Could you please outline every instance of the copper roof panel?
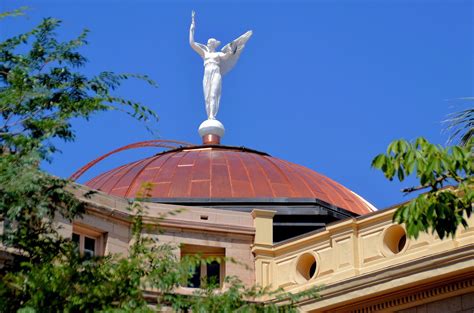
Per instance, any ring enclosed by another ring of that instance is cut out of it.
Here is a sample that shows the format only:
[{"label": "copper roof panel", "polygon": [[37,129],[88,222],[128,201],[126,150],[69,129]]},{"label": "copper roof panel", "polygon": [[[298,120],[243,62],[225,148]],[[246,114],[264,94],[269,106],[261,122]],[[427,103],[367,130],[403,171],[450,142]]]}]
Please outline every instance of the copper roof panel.
[{"label": "copper roof panel", "polygon": [[192,170],[192,166],[178,166],[175,171],[174,175],[170,181],[171,185],[169,193],[169,197],[179,197],[184,194],[189,194],[191,185]]},{"label": "copper roof panel", "polygon": [[254,156],[250,154],[243,154],[239,156],[244,162],[248,174],[250,179],[253,191],[252,197],[275,197],[270,184],[267,178],[263,169],[255,160]]},{"label": "copper roof panel", "polygon": [[196,158],[195,165],[193,168],[193,173],[192,180],[210,180],[211,174],[211,166],[210,168],[211,160],[211,152],[210,150],[208,151],[197,151],[191,155],[193,155]]},{"label": "copper roof panel", "polygon": [[210,180],[202,180],[200,181],[192,181],[191,186],[190,197],[195,198],[210,198]]},{"label": "copper roof panel", "polygon": [[144,159],[143,162],[140,162],[135,165],[124,175],[119,178],[118,178],[117,182],[112,190],[113,190],[115,195],[122,196],[126,196],[126,194],[128,190],[133,184],[135,178],[139,176],[142,171],[153,161],[153,158],[147,158],[149,159]]},{"label": "copper roof panel", "polygon": [[242,162],[238,156],[237,154],[227,154],[226,157],[230,175],[232,181],[238,181],[245,182],[249,185],[250,185],[250,181],[246,170]]},{"label": "copper roof panel", "polygon": [[120,178],[124,175],[131,169],[138,164],[144,161],[145,160],[140,160],[140,161],[129,164],[123,167],[118,170],[109,172],[107,173],[107,177],[102,181],[99,183],[97,188],[103,190],[112,190]]},{"label": "copper roof panel", "polygon": [[183,155],[177,154],[179,155],[175,155],[171,156],[166,162],[166,165],[161,167],[161,168],[157,176],[157,177],[154,178],[153,182],[170,182],[172,179],[174,175],[177,168],[177,166],[182,156]]},{"label": "copper roof panel", "polygon": [[239,198],[243,198],[250,197],[248,196],[254,194],[251,185],[248,181],[232,180],[231,179],[232,185],[232,197]]},{"label": "copper roof panel", "polygon": [[160,157],[155,156],[151,158],[153,160],[139,173],[140,175],[135,177],[132,184],[127,192],[127,196],[131,194],[135,195],[139,192],[145,192],[141,189],[144,182],[148,182],[153,183],[155,178],[158,174],[160,172],[161,168],[171,156],[167,155],[164,155]]},{"label": "copper roof panel", "polygon": [[169,190],[171,186],[171,183],[169,182],[161,182],[157,183],[153,183],[153,185],[151,195],[153,197],[161,198],[165,198],[169,197]]},{"label": "copper roof panel", "polygon": [[232,193],[230,180],[228,172],[227,164],[213,164],[211,170],[211,197],[221,198],[228,197],[232,197]]},{"label": "copper roof panel", "polygon": [[291,187],[289,184],[284,184],[274,183],[270,186],[272,186],[273,193],[280,196],[278,197],[284,197],[293,198],[295,197]]},{"label": "copper roof panel", "polygon": [[255,159],[260,165],[265,173],[265,177],[266,176],[270,183],[278,183],[283,184],[286,182],[285,178],[280,169],[276,166],[265,156],[266,157],[255,157]]},{"label": "copper roof panel", "polygon": [[286,175],[289,184],[292,186],[295,197],[306,198],[314,198],[315,196],[311,191],[308,185],[302,177],[298,173],[294,168],[284,162],[280,160],[275,158],[274,163],[284,170],[289,175]]}]

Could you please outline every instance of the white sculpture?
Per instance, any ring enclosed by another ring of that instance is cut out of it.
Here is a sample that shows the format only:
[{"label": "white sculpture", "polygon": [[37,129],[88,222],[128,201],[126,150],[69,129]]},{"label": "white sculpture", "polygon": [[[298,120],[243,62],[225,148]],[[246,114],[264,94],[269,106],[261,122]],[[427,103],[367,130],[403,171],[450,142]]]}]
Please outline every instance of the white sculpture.
[{"label": "white sculpture", "polygon": [[[204,59],[204,70],[203,87],[208,120],[215,120],[221,125],[215,118],[219,109],[219,104],[221,95],[222,81],[222,76],[229,72],[236,63],[246,43],[252,34],[252,30],[247,32],[235,40],[223,47],[220,52],[216,52],[216,48],[220,45],[219,41],[213,38],[209,39],[206,45],[194,41],[195,21],[195,13],[193,10],[192,15],[192,22],[190,27],[189,40],[191,47]],[[222,127],[222,135],[216,134],[222,136],[223,134],[223,125]],[[215,123],[209,123],[214,125]]]}]

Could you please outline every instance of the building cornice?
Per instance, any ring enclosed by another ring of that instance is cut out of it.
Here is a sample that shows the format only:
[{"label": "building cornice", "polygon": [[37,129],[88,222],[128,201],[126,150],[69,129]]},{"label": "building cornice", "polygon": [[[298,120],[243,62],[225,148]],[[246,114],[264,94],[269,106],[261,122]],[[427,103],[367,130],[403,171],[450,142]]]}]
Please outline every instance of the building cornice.
[{"label": "building cornice", "polygon": [[[474,280],[474,264],[473,260],[474,250],[474,243],[456,249],[414,260],[357,276],[338,282],[325,285],[324,289],[320,293],[321,299],[310,299],[300,302],[301,308],[305,311],[324,309],[333,312],[347,312],[352,310],[356,311],[357,307],[369,307],[385,303],[395,297],[401,298],[416,291],[424,290],[431,286],[449,281]],[[474,286],[472,285],[462,292],[468,292],[474,290]],[[295,289],[291,292],[303,291],[306,287]],[[368,310],[362,312],[374,312]]]},{"label": "building cornice", "polygon": [[[235,224],[208,222],[201,220],[195,221],[179,217],[179,212],[188,211],[207,216],[210,214],[234,214],[248,216],[249,221],[252,221],[249,213],[234,212],[230,213],[226,211],[213,209],[212,212],[205,208],[180,206],[145,202],[141,204],[144,210],[143,217],[143,222],[149,226],[157,226],[161,228],[174,229],[184,229],[194,231],[202,231],[216,233],[224,233],[253,236],[255,233],[255,227]],[[91,191],[86,187],[81,185],[74,184],[72,190],[81,201],[86,204],[87,213],[102,217],[108,219],[112,219],[118,222],[130,224],[135,214],[127,208],[131,207],[131,202],[126,199],[108,195],[101,192]],[[146,212],[154,212],[154,215],[149,214]]]},{"label": "building cornice", "polygon": [[255,233],[255,229],[252,227],[248,227],[232,225],[219,225],[208,223],[202,222],[198,222],[183,220],[162,219],[158,218],[143,216],[143,222],[148,225],[157,225],[161,228],[172,229],[182,229],[198,231],[203,231],[217,233],[228,233],[244,235],[249,235],[253,236]]}]

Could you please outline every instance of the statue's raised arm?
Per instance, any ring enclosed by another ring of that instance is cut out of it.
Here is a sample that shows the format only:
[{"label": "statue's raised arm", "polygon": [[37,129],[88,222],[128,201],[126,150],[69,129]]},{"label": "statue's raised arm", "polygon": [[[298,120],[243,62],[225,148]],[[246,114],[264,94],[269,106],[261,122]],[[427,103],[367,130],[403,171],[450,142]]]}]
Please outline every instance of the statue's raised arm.
[{"label": "statue's raised arm", "polygon": [[207,47],[205,45],[198,43],[194,41],[195,23],[195,11],[192,11],[192,21],[190,26],[189,37],[189,42],[192,48],[204,59],[205,53],[207,51]]}]

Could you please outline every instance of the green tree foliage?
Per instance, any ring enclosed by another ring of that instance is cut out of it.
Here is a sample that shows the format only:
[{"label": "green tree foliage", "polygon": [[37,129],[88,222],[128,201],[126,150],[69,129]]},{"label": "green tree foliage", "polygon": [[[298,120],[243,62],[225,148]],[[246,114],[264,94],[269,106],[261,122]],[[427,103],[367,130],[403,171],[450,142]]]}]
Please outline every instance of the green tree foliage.
[{"label": "green tree foliage", "polygon": [[[3,225],[3,233],[0,238],[3,245],[16,255],[16,260],[11,267],[2,269],[0,288],[0,311],[9,312],[28,307],[43,311],[50,307],[52,311],[85,311],[80,306],[85,304],[89,306],[110,301],[121,306],[122,301],[138,301],[135,275],[132,261],[117,260],[114,256],[96,260],[84,260],[79,256],[69,240],[59,236],[52,222],[54,217],[60,215],[70,221],[84,212],[85,206],[65,189],[69,182],[44,173],[39,167],[40,162],[47,160],[56,149],[51,139],[57,138],[66,141],[74,141],[74,132],[70,123],[72,118],[88,118],[96,112],[119,109],[140,120],[157,119],[155,113],[139,103],[118,97],[111,93],[126,79],[139,78],[154,86],[154,82],[144,76],[104,72],[89,78],[79,72],[87,61],[77,50],[86,43],[86,31],[72,41],[58,42],[55,33],[60,23],[57,19],[47,18],[31,31],[8,39],[0,43],[0,218]],[[3,17],[22,14],[21,9],[0,15]],[[116,289],[107,287],[116,284]],[[113,284],[114,280],[124,283]]]},{"label": "green tree foliage", "polygon": [[[89,258],[82,256],[72,241],[59,235],[52,220],[60,216],[71,221],[85,212],[85,205],[67,190],[75,187],[69,181],[49,175],[40,169],[39,164],[48,160],[56,150],[53,139],[73,141],[75,137],[71,122],[74,117],[86,119],[99,111],[120,110],[139,120],[157,120],[156,113],[137,102],[121,98],[112,94],[125,79],[138,78],[153,86],[154,82],[146,76],[103,72],[91,77],[84,76],[79,70],[88,62],[77,49],[86,44],[86,31],[71,41],[61,42],[56,39],[55,32],[60,24],[58,20],[47,18],[31,31],[0,42],[0,221],[3,225],[0,248],[10,250],[16,261],[0,270],[0,312],[146,312],[154,310],[147,301],[152,297],[157,307],[167,306],[179,311],[208,312],[232,312],[236,310],[243,312],[296,312],[296,303],[301,299],[317,296],[317,290],[313,289],[294,295],[255,287],[247,288],[235,278],[229,280],[229,289],[220,292],[212,284],[190,296],[178,296],[174,291],[191,277],[197,264],[210,261],[193,256],[177,260],[174,251],[177,247],[156,242],[143,236],[142,208],[139,203],[132,204],[133,220],[133,243],[128,257],[113,255]],[[21,10],[0,15],[0,17],[19,15]],[[273,300],[266,303],[256,300],[263,296]],[[146,296],[144,290],[153,290],[152,296]],[[149,186],[144,186],[145,193]]]},{"label": "green tree foliage", "polygon": [[0,152],[2,156],[0,163],[0,218],[14,222],[7,227],[3,238],[6,243],[27,253],[32,260],[40,260],[44,257],[43,250],[58,250],[62,246],[50,224],[44,222],[45,218],[49,220],[58,213],[69,219],[84,211],[83,205],[64,189],[67,181],[43,173],[38,166],[41,161],[48,160],[51,154],[57,150],[51,139],[58,138],[65,141],[74,140],[74,132],[70,122],[72,118],[89,118],[92,114],[102,111],[120,109],[140,120],[157,119],[156,113],[139,103],[118,97],[111,93],[124,81],[135,76],[153,85],[153,81],[144,76],[104,72],[92,77],[87,77],[78,70],[86,64],[86,59],[76,50],[86,43],[87,30],[73,40],[62,42],[57,41],[55,33],[61,21],[47,17],[32,31],[8,39],[0,43]]},{"label": "green tree foliage", "polygon": [[[57,42],[54,32],[60,24],[59,20],[48,18],[30,32],[8,39],[0,44],[0,110],[2,121],[0,128],[0,143],[3,149],[18,153],[36,150],[42,153],[42,158],[56,149],[49,139],[56,138],[68,141],[75,139],[70,120],[76,117],[88,119],[92,114],[101,111],[120,109],[140,120],[158,117],[153,111],[136,102],[115,96],[111,93],[125,80],[132,78],[140,78],[154,86],[154,82],[145,76],[129,74],[116,74],[112,72],[102,72],[92,77],[85,76],[78,70],[86,64],[86,59],[76,49],[86,44],[87,31],[82,32],[77,38],[66,42]],[[24,44],[32,48],[26,53],[19,52]]]},{"label": "green tree foliage", "polygon": [[28,10],[26,9],[28,8],[24,6],[14,10],[13,11],[9,11],[1,13],[0,14],[0,19],[6,18],[7,17],[11,17],[24,15],[24,11]]},{"label": "green tree foliage", "polygon": [[419,186],[404,189],[401,191],[408,194],[420,191],[426,191],[407,203],[400,206],[394,214],[394,221],[405,224],[408,236],[417,238],[420,232],[436,232],[441,239],[447,236],[453,236],[460,225],[467,227],[466,217],[470,217],[474,198],[474,189],[472,148],[474,142],[472,138],[463,146],[444,147],[432,144],[423,138],[419,138],[414,141],[398,140],[392,142],[388,147],[386,153],[376,156],[372,162],[372,166],[383,171],[387,179],[392,180],[395,176],[400,181],[404,181],[407,176],[414,175],[420,182]]},{"label": "green tree foliage", "polygon": [[[312,288],[296,294],[288,293],[280,289],[273,290],[256,286],[249,288],[245,287],[239,279],[235,277],[226,277],[225,283],[230,287],[223,292],[216,294],[216,286],[211,283],[196,291],[192,297],[185,297],[178,294],[168,294],[167,301],[172,304],[172,308],[177,311],[182,311],[190,308],[192,312],[205,313],[209,312],[222,313],[240,312],[263,313],[292,312],[298,312],[297,305],[300,300],[308,298],[319,298],[318,291],[322,288]],[[260,301],[263,299],[269,299],[266,301]]]}]

